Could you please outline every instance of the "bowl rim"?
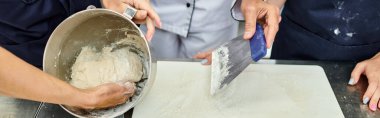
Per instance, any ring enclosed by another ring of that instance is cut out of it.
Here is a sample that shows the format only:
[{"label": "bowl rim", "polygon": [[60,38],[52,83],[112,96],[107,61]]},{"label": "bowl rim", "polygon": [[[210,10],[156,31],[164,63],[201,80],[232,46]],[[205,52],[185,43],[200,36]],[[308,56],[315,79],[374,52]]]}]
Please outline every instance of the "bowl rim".
[{"label": "bowl rim", "polygon": [[[87,12],[101,12],[101,14],[108,14],[117,16],[122,18],[127,21],[139,31],[140,37],[144,40],[146,49],[148,54],[148,58],[147,75],[147,79],[145,84],[140,94],[135,101],[132,101],[130,107],[127,109],[122,110],[122,112],[116,113],[109,116],[112,117],[116,117],[121,115],[131,109],[138,104],[149,90],[150,89],[149,85],[153,85],[152,84],[154,80],[152,76],[152,59],[151,52],[149,46],[149,44],[140,28],[130,19],[126,16],[120,13],[116,12],[112,10],[101,8],[98,8],[94,9],[88,9],[80,11],[68,17],[57,26],[51,34],[45,46],[43,57],[43,71],[47,73],[46,70],[47,70],[46,63],[48,48],[50,47],[49,44],[54,40],[59,40],[57,39],[53,39],[53,37],[58,33],[57,29],[62,29],[62,27],[70,22],[72,18],[80,16],[86,14],[90,14]],[[85,116],[79,115],[72,112],[66,108],[61,104],[59,104],[63,109],[72,115],[76,117],[83,118],[87,117]],[[98,15],[94,15],[90,17],[93,17]],[[56,55],[59,56],[60,54]]]}]

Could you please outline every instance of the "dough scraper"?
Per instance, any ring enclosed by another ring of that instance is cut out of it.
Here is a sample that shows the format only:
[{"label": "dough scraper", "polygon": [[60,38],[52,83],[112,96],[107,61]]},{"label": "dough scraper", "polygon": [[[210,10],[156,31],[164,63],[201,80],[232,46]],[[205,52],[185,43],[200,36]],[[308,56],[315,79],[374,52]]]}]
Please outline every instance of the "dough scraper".
[{"label": "dough scraper", "polygon": [[242,35],[239,36],[223,44],[212,52],[212,62],[211,67],[212,71],[211,76],[211,86],[210,91],[211,95],[215,95],[216,93],[220,91],[224,88],[244,70],[252,61],[252,60],[256,62],[266,55],[267,50],[266,49],[266,43],[263,29],[261,25],[257,23],[256,27],[256,31],[253,37],[249,40],[244,40]]}]

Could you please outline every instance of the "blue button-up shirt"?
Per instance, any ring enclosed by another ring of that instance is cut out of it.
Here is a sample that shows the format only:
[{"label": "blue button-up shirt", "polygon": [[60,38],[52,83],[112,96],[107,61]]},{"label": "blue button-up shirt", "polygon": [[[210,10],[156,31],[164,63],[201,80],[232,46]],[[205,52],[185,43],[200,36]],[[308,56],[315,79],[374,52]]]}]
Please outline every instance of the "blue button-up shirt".
[{"label": "blue button-up shirt", "polygon": [[[282,13],[282,20],[280,24],[280,28],[273,45],[271,58],[278,59],[285,59],[322,60],[345,61],[360,61],[371,58],[380,51],[380,6],[380,1],[376,0],[361,0],[357,1],[341,0],[287,0]],[[232,12],[234,19],[243,20],[244,18],[240,10],[241,0],[237,0]]]}]

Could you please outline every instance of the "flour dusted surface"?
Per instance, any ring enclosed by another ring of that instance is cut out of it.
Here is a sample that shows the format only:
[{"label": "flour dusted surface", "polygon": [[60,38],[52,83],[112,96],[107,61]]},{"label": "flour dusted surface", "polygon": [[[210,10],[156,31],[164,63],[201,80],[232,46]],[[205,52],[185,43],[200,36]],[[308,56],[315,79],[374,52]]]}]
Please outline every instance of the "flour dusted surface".
[{"label": "flour dusted surface", "polygon": [[100,51],[98,51],[93,47],[87,46],[82,48],[82,49],[71,69],[72,69],[71,79],[70,83],[76,87],[81,88],[87,88],[97,86],[102,84],[107,83],[122,81],[129,81],[136,82],[140,80],[143,73],[142,65],[140,61],[140,57],[136,54],[132,52],[130,52],[128,47],[113,50],[113,46],[105,47]]},{"label": "flour dusted surface", "polygon": [[132,118],[277,118],[281,117],[294,118],[344,118],[344,117],[326,76],[323,69],[317,66],[276,65],[266,64],[253,64],[249,66],[223,90],[212,96],[209,91],[211,73],[210,66],[204,66],[196,62],[179,62],[157,61],[157,71],[154,84],[147,95],[143,99],[134,109]]}]

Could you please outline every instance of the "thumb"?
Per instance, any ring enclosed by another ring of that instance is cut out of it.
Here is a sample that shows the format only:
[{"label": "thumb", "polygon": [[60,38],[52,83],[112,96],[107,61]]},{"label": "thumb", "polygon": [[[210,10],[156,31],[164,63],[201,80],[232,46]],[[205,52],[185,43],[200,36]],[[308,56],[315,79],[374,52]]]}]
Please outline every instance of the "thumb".
[{"label": "thumb", "polygon": [[123,88],[124,88],[123,91],[123,93],[134,93],[134,92],[136,88],[136,84],[133,82],[128,81],[124,80],[122,80],[115,83],[117,84]]},{"label": "thumb", "polygon": [[211,55],[207,52],[201,52],[197,53],[197,54],[193,56],[193,58],[198,59],[204,59],[209,55]]},{"label": "thumb", "polygon": [[206,52],[204,52],[196,54],[193,58],[198,59],[203,59],[201,62],[201,64],[206,65],[210,65],[212,60],[211,61],[212,56],[212,52],[210,51]]},{"label": "thumb", "polygon": [[245,20],[245,31],[243,37],[244,39],[248,40],[253,37],[254,34],[256,29],[257,15],[255,11],[253,10],[246,10],[244,14]]},{"label": "thumb", "polygon": [[135,92],[136,87],[135,83],[131,82],[125,82],[122,86],[126,88],[125,94],[130,94]]},{"label": "thumb", "polygon": [[152,40],[154,32],[155,32],[155,29],[153,21],[149,18],[147,18],[146,21],[147,30],[146,37],[147,41],[150,42]]},{"label": "thumb", "polygon": [[366,65],[367,67],[367,62],[365,61],[358,63],[353,70],[351,74],[351,77],[348,84],[353,85],[354,85],[359,81],[360,77],[364,72],[365,70]]}]

